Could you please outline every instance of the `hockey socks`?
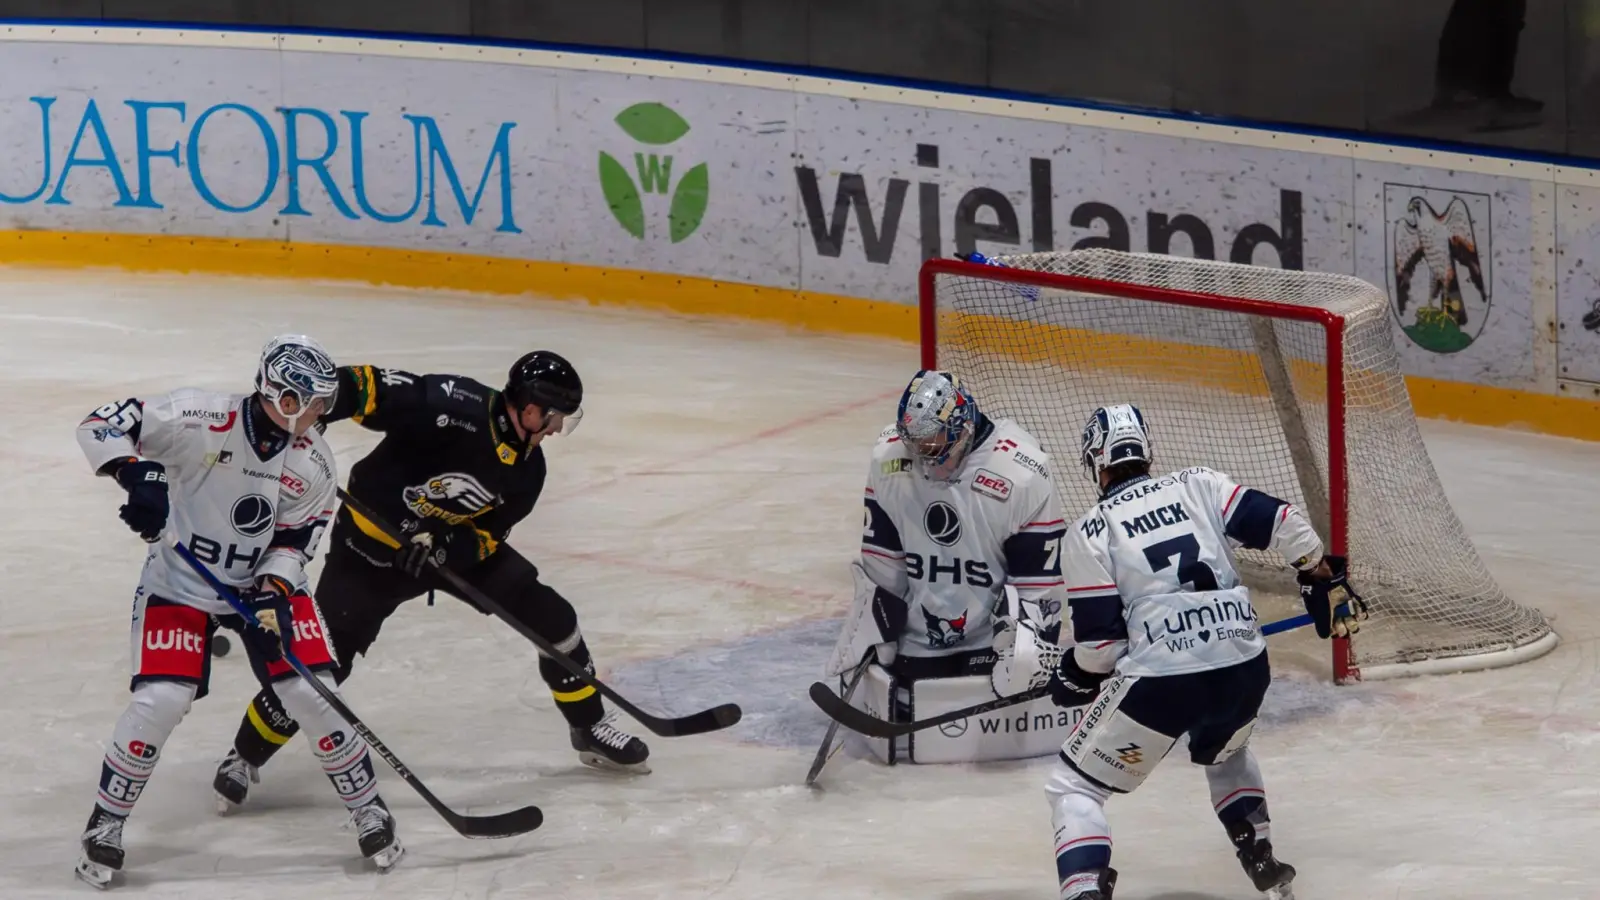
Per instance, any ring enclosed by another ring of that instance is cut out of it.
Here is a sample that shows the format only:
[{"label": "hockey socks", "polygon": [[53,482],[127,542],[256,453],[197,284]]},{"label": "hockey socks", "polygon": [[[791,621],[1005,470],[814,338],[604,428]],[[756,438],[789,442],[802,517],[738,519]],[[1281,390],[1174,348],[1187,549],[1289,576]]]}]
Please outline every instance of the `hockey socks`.
[{"label": "hockey socks", "polygon": [[377,781],[368,745],[359,735],[340,729],[328,734],[313,742],[313,752],[345,806],[353,811],[377,799]]},{"label": "hockey socks", "polygon": [[1270,824],[1262,774],[1251,750],[1247,747],[1222,763],[1204,767],[1215,812],[1219,820],[1231,836],[1247,825],[1253,830],[1255,841],[1267,841],[1271,838]]},{"label": "hockey socks", "polygon": [[119,817],[127,816],[142,793],[159,760],[160,752],[170,734],[187,711],[196,689],[190,684],[173,682],[144,682],[135,687],[131,701],[117,721],[110,744],[103,759],[95,805],[106,812]]},{"label": "hockey socks", "polygon": [[[595,688],[585,683],[554,660],[541,653],[539,661],[540,674],[550,689],[560,711],[572,728],[591,729],[604,717],[603,703]],[[570,637],[555,644],[555,648],[566,654],[592,675],[596,669],[580,631],[575,630]]]},{"label": "hockey socks", "polygon": [[283,708],[275,693],[269,690],[262,690],[253,698],[240,723],[233,748],[244,761],[257,768],[263,767],[277,751],[298,733],[300,726]]}]

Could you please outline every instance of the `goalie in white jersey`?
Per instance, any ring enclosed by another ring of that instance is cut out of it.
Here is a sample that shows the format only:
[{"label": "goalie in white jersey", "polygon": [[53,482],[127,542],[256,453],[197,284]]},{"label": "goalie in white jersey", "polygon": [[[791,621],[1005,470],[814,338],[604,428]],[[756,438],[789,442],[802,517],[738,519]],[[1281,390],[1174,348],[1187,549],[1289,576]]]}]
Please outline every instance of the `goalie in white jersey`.
[{"label": "goalie in white jersey", "polygon": [[1274,898],[1289,898],[1295,870],[1274,858],[1262,774],[1247,743],[1271,675],[1253,604],[1233,564],[1231,545],[1278,552],[1298,570],[1302,596],[1322,638],[1354,632],[1366,608],[1345,580],[1346,560],[1324,554],[1323,544],[1298,508],[1201,466],[1151,478],[1151,442],[1140,410],[1125,404],[1096,410],[1083,431],[1082,462],[1102,491],[1101,499],[1070,531],[1065,574],[1075,647],[1065,653],[1050,689],[1061,706],[1093,703],[1062,749],[1046,789],[1053,809],[1060,896],[1065,900],[1109,900],[1116,880],[1104,804],[1111,794],[1134,791],[1185,734],[1191,761],[1205,767],[1214,809],[1255,888]]},{"label": "goalie in white jersey", "polygon": [[[311,338],[289,335],[272,340],[263,351],[253,394],[228,394],[192,389],[109,403],[82,420],[76,434],[93,472],[115,480],[129,495],[120,517],[151,546],[133,601],[131,699],[116,725],[102,764],[96,801],[83,837],[77,876],[96,887],[106,888],[123,863],[122,828],[150,777],[173,730],[195,700],[207,693],[211,642],[218,625],[239,632],[257,678],[273,683],[280,699],[314,737],[308,742],[354,821],[362,854],[387,869],[402,853],[389,812],[379,797],[367,744],[282,660],[284,643],[312,670],[330,670],[334,662],[317,606],[304,591],[306,566],[332,516],[337,483],[333,453],[313,425],[333,401],[337,383],[333,361]],[[254,620],[243,620],[161,539],[169,529],[255,612]]]},{"label": "goalie in white jersey", "polygon": [[919,371],[902,395],[895,426],[885,430],[874,447],[865,491],[862,554],[853,567],[856,586],[855,608],[838,643],[828,674],[842,674],[874,660],[903,686],[919,680],[993,675],[1000,692],[1006,694],[1018,631],[1014,626],[1021,610],[1008,609],[1006,587],[1012,588],[1032,619],[1024,624],[1029,639],[1043,629],[1050,644],[1055,642],[1062,599],[1061,546],[1066,527],[1050,475],[1049,458],[1028,433],[1009,419],[989,420],[959,379],[944,371]]}]

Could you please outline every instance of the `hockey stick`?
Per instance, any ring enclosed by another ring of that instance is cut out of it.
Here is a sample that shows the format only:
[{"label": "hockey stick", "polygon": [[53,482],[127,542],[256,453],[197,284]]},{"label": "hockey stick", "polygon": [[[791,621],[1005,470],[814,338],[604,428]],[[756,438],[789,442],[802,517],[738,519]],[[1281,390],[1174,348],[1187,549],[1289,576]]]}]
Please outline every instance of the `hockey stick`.
[{"label": "hockey stick", "polygon": [[[847,697],[842,699],[821,682],[815,682],[810,687],[809,694],[814,703],[835,722],[866,736],[876,738],[895,738],[926,729],[1029,702],[1049,694],[1048,684],[925,719],[908,722],[893,722],[872,716],[848,704]],[[1311,624],[1310,615],[1301,615],[1269,623],[1260,629],[1263,637]]]},{"label": "hockey stick", "polygon": [[[820,747],[806,776],[805,783],[809,786],[813,785],[826,763],[832,757],[830,752],[835,735],[841,723],[836,718],[830,723]],[[874,657],[869,655],[857,667],[842,696],[842,700],[846,705],[864,676]]]},{"label": "hockey stick", "polygon": [[[282,657],[368,744],[408,784],[458,833],[467,838],[500,838],[516,836],[538,829],[543,823],[543,812],[534,805],[491,816],[468,816],[460,814],[443,804],[340,698],[285,646]],[[207,582],[211,589],[239,615],[249,621],[255,615],[244,605],[233,588],[223,583],[173,535],[167,539],[176,553]]]},{"label": "hockey stick", "polygon": [[[498,617],[531,642],[546,656],[607,698],[655,734],[668,737],[680,737],[715,731],[732,726],[742,719],[742,710],[738,705],[729,703],[681,717],[660,717],[649,714],[627,700],[550,642],[513,617],[500,605],[448,567],[434,564],[437,574],[465,599]],[[344,488],[339,488],[337,494],[345,504],[397,543],[402,541],[397,531],[362,502],[352,497]]]}]

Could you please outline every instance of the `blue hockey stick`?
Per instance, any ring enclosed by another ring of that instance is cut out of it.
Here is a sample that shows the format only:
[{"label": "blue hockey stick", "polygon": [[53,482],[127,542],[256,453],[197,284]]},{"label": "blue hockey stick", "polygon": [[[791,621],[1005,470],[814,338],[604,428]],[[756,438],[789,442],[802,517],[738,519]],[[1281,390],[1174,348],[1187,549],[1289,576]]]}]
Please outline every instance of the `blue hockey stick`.
[{"label": "blue hockey stick", "polygon": [[[809,689],[809,695],[815,704],[833,721],[865,736],[876,738],[893,738],[929,728],[1029,702],[1049,695],[1048,685],[1044,685],[954,711],[911,722],[893,722],[875,717],[850,705],[821,682],[814,682]],[[1275,634],[1312,624],[1311,616],[1304,614],[1265,624],[1260,628],[1263,636]]]},{"label": "blue hockey stick", "polygon": [[[444,805],[425,785],[353,712],[332,689],[325,684],[285,645],[282,657],[368,744],[404,780],[443,818],[461,835],[471,838],[501,838],[519,835],[539,828],[543,821],[542,811],[537,806],[529,806],[492,816],[464,816]],[[233,588],[220,581],[176,536],[169,535],[167,539],[170,546],[237,614],[248,621],[253,621],[255,617]]]}]

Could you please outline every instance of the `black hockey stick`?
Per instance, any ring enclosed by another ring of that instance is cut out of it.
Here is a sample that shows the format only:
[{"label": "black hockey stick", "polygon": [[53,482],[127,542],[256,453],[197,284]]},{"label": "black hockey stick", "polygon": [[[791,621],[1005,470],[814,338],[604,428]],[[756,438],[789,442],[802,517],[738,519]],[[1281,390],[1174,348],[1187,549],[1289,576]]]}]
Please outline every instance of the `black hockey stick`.
[{"label": "black hockey stick", "polygon": [[[719,730],[736,724],[743,717],[739,705],[729,703],[681,717],[659,717],[646,712],[627,700],[550,642],[513,617],[500,605],[448,567],[435,564],[435,572],[464,598],[501,619],[536,646],[542,653],[607,698],[655,734],[668,737],[681,737]],[[345,504],[397,543],[403,542],[398,532],[365,504],[353,497],[344,488],[338,488],[338,495]]]},{"label": "black hockey stick", "polygon": [[[814,785],[822,769],[830,758],[833,741],[840,724],[835,718],[829,725],[820,747],[806,776],[805,783],[809,786]],[[842,696],[842,700],[846,705],[864,676],[874,656],[869,654],[856,668]]]},{"label": "black hockey stick", "polygon": [[[809,689],[810,698],[822,711],[837,723],[868,737],[889,739],[1028,702],[1049,695],[1048,685],[1042,686],[924,719],[908,722],[893,722],[875,717],[847,704],[848,696],[842,699],[821,682],[814,682]],[[1263,636],[1294,629],[1312,623],[1310,615],[1300,615],[1269,623],[1260,629]],[[1085,705],[1094,698],[1085,698]]]},{"label": "black hockey stick", "polygon": [[[339,695],[329,688],[285,646],[282,657],[368,744],[409,785],[458,833],[469,838],[500,838],[516,836],[538,829],[543,823],[543,812],[537,806],[529,806],[490,816],[470,816],[459,814],[442,803],[342,700]],[[254,615],[243,603],[232,588],[222,582],[173,535],[168,541],[177,554],[206,581],[213,591],[239,615],[249,621]]]}]

